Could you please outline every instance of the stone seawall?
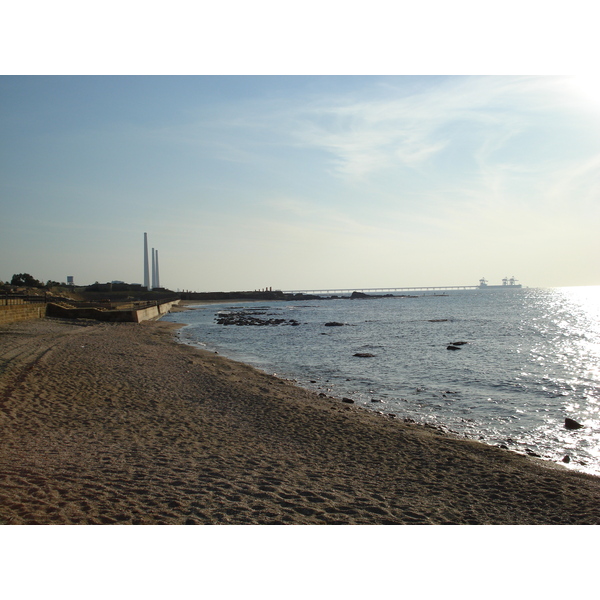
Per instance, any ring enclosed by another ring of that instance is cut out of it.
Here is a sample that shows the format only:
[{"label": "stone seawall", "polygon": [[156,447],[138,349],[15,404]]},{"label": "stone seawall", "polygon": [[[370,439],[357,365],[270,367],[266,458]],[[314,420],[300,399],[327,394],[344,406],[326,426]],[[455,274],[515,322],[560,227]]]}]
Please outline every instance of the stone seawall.
[{"label": "stone seawall", "polygon": [[42,303],[7,305],[0,305],[0,325],[31,319],[43,318],[47,316],[52,317],[75,319],[79,318],[113,322],[140,322],[159,318],[170,311],[173,305],[178,304],[179,299],[156,306],[151,306],[143,309],[121,310],[101,310],[97,308],[69,308],[52,303]]},{"label": "stone seawall", "polygon": [[157,319],[161,316],[170,312],[172,306],[179,303],[179,300],[175,300],[177,301],[170,302],[140,310],[132,311],[133,315],[133,320],[138,323],[147,320]]},{"label": "stone seawall", "polygon": [[148,320],[156,319],[170,311],[171,307],[179,302],[179,299],[174,301],[165,303],[158,306],[151,306],[143,309],[121,310],[102,310],[95,308],[67,308],[51,303],[48,304],[47,316],[67,318],[82,318],[113,322],[135,322],[137,323]]},{"label": "stone seawall", "polygon": [[0,304],[0,324],[6,324],[26,320],[46,317],[46,304],[41,303],[39,304],[25,304],[2,306]]}]

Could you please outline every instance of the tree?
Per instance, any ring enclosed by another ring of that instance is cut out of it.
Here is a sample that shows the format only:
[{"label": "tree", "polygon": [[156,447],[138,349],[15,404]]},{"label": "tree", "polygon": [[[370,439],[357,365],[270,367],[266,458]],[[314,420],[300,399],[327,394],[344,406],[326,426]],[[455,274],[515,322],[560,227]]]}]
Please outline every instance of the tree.
[{"label": "tree", "polygon": [[26,273],[21,273],[19,274],[14,274],[11,281],[11,285],[19,286],[34,287],[41,288],[44,284],[31,276],[30,274]]}]

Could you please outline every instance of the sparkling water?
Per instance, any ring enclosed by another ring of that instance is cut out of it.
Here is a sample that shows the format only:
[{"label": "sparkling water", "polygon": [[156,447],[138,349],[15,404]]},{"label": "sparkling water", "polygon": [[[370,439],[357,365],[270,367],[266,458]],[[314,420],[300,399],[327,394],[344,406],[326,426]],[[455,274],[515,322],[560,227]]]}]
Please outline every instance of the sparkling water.
[{"label": "sparkling water", "polygon": [[[192,311],[169,314],[164,320],[189,324],[179,332],[180,341],[209,349],[330,396],[347,397],[369,409],[436,426],[456,434],[554,461],[573,469],[600,475],[600,287],[458,291],[409,297],[350,299],[204,305]],[[247,313],[257,322],[284,318],[285,322],[277,325],[224,325],[217,323],[218,316]],[[567,416],[585,427],[571,431],[564,426]],[[332,322],[343,323],[339,326],[325,326]]]}]

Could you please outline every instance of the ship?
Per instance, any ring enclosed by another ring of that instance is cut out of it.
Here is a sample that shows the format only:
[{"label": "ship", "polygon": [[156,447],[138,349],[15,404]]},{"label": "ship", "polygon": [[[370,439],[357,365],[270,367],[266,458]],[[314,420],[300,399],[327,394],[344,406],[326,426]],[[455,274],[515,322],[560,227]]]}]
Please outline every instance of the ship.
[{"label": "ship", "polygon": [[481,278],[479,282],[479,289],[483,289],[487,290],[492,289],[518,289],[522,287],[522,285],[517,283],[518,279],[517,281],[514,276],[510,278],[506,277],[502,279],[502,285],[489,285],[485,278]]}]

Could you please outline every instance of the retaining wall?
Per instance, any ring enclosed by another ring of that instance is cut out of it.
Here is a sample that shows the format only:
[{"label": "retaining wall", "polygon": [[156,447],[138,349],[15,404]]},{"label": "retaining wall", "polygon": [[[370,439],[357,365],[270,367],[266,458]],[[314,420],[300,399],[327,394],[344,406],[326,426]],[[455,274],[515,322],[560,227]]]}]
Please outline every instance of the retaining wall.
[{"label": "retaining wall", "polygon": [[0,306],[0,324],[6,324],[26,320],[46,317],[46,305],[42,303],[39,304],[28,304],[14,305]]},{"label": "retaining wall", "polygon": [[0,305],[0,325],[19,321],[45,317],[45,316],[65,318],[81,318],[115,322],[134,322],[138,323],[146,320],[157,319],[170,311],[172,306],[179,303],[179,299],[156,306],[152,306],[144,309],[130,310],[100,310],[96,308],[68,308],[52,303],[5,305]]},{"label": "retaining wall", "polygon": [[176,301],[165,303],[158,306],[152,306],[144,309],[126,310],[100,310],[96,308],[66,308],[49,302],[48,307],[47,315],[50,316],[66,318],[83,318],[113,322],[134,322],[138,323],[147,320],[156,319],[170,311],[171,307],[180,301]]}]

